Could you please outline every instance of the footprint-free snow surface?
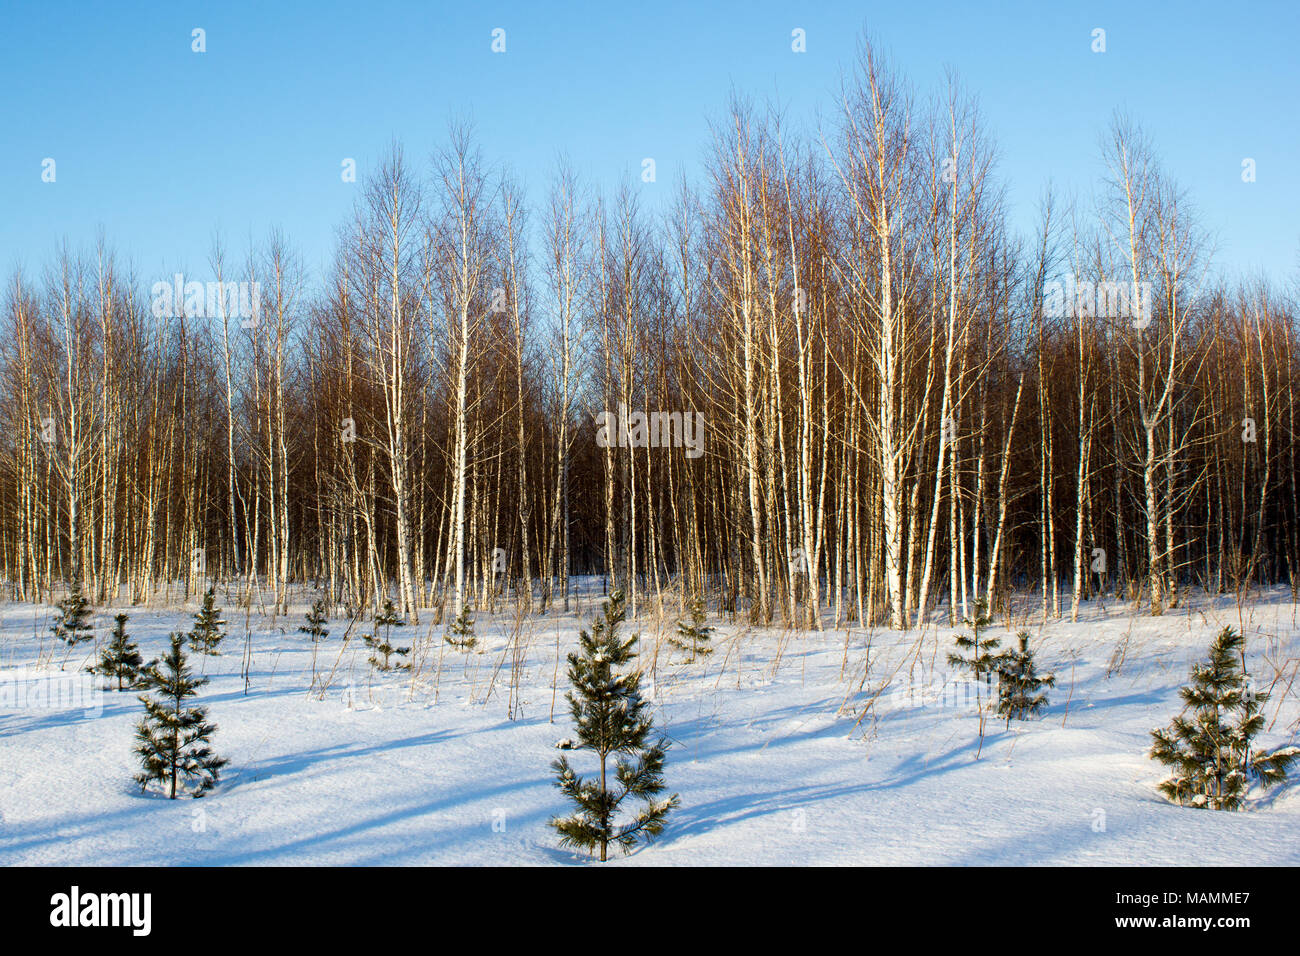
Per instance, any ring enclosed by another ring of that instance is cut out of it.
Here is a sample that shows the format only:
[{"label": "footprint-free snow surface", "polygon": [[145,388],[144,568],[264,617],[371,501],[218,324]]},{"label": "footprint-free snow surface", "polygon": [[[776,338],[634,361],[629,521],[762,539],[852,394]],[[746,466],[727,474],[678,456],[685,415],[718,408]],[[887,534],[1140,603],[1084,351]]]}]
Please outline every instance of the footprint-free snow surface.
[{"label": "footprint-free snow surface", "polygon": [[[660,840],[611,865],[772,864],[1300,864],[1300,800],[1294,783],[1252,796],[1244,812],[1217,812],[1172,806],[1155,791],[1164,770],[1148,758],[1149,732],[1179,711],[1178,688],[1225,624],[1245,630],[1251,683],[1271,692],[1263,746],[1292,743],[1300,720],[1300,628],[1289,592],[1270,592],[1247,606],[1196,596],[1156,619],[1121,603],[1085,603],[1079,623],[1042,620],[1040,599],[1026,595],[990,633],[1009,645],[1020,628],[1030,632],[1040,668],[1058,678],[1042,717],[1009,725],[979,713],[979,693],[952,681],[946,660],[955,630],[946,626],[901,632],[828,626],[822,631],[761,630],[715,617],[714,653],[690,663],[667,643],[679,605],[643,606],[628,631],[641,633],[640,661],[658,729],[672,741],[665,777],[681,801]],[[133,730],[143,711],[133,691],[69,695],[121,609],[146,658],[162,653],[169,631],[187,630],[197,605],[96,609],[96,639],[68,651],[49,636],[50,607],[15,604],[0,606],[0,865],[132,865],[572,865],[589,859],[559,846],[548,819],[567,810],[550,770],[557,742],[572,735],[565,695],[565,656],[599,605],[590,589],[567,615],[477,615],[478,648],[465,653],[448,646],[429,617],[394,632],[396,644],[413,645],[411,672],[374,674],[357,627],[335,618],[318,649],[297,629],[312,595],[304,591],[286,616],[236,608],[237,595],[221,592],[228,632],[219,657],[190,658],[211,680],[198,698],[218,727],[212,745],[230,761],[217,788],[203,799],[168,799],[134,785]],[[569,755],[580,774],[593,768],[589,753]]]}]

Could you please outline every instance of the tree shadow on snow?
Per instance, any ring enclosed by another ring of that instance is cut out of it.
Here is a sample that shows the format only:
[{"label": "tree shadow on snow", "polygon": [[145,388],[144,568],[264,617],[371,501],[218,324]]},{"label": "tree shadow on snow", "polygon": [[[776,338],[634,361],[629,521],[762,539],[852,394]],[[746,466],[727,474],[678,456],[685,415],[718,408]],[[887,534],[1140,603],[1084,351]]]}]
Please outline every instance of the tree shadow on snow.
[{"label": "tree shadow on snow", "polygon": [[344,743],[329,745],[310,750],[289,753],[239,766],[223,778],[220,789],[224,793],[233,792],[243,786],[269,778],[279,778],[307,771],[322,764],[358,759],[377,754],[383,754],[408,748],[431,745],[452,740],[459,735],[443,731],[432,732],[394,740],[382,740],[368,744]]}]

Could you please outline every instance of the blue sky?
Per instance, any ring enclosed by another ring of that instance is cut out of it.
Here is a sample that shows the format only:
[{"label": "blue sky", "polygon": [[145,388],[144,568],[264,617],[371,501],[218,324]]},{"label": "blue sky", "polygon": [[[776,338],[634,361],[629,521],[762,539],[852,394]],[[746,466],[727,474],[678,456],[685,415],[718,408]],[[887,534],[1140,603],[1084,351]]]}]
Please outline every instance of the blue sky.
[{"label": "blue sky", "polygon": [[[66,3],[7,2],[0,13],[0,270],[40,268],[65,238],[74,248],[90,248],[99,229],[146,281],[178,270],[202,273],[215,229],[237,254],[248,239],[282,226],[314,275],[320,274],[359,187],[340,181],[341,159],[355,157],[361,177],[395,137],[421,162],[440,141],[450,117],[472,118],[487,158],[513,167],[539,205],[557,156],[565,153],[592,183],[608,188],[633,177],[651,208],[666,200],[679,171],[695,176],[708,142],[708,120],[719,116],[733,87],[759,101],[769,96],[810,127],[834,109],[833,91],[863,29],[869,30],[921,93],[938,88],[949,65],[977,95],[998,148],[1014,224],[1028,229],[1044,184],[1085,196],[1099,175],[1098,139],[1115,107],[1124,108],[1149,131],[1167,170],[1188,189],[1217,245],[1215,267],[1230,274],[1260,271],[1287,282],[1300,273],[1300,129],[1295,98],[1300,88],[1300,3],[1099,3],[655,2],[642,4],[377,2],[249,3]],[[639,184],[640,162],[647,155],[657,162],[658,183]],[[791,53],[791,29],[806,30],[807,53]],[[506,29],[507,53],[491,53],[491,31]],[[1257,160],[1257,182],[1241,182],[1242,158]],[[191,52],[191,29],[205,29],[207,53]],[[1107,51],[1093,54],[1091,30],[1106,29]],[[56,159],[56,183],[40,181],[45,157]]]}]

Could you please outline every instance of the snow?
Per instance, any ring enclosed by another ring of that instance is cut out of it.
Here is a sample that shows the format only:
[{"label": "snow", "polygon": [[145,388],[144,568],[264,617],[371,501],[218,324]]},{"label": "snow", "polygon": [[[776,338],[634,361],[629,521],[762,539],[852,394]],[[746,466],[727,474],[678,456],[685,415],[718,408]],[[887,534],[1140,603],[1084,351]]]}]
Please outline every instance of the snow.
[{"label": "snow", "polygon": [[[1057,674],[1043,717],[1010,725],[989,716],[981,744],[975,695],[952,683],[945,662],[954,630],[789,632],[711,618],[714,653],[690,663],[668,644],[679,609],[635,621],[657,729],[671,739],[665,778],[681,801],[658,842],[608,865],[909,864],[1300,865],[1300,802],[1293,782],[1264,794],[1252,790],[1246,812],[1214,812],[1171,806],[1154,789],[1165,770],[1146,757],[1150,733],[1180,709],[1177,691],[1217,630],[1227,624],[1245,629],[1252,681],[1274,695],[1265,707],[1264,747],[1292,744],[1300,718],[1300,625],[1289,592],[1274,591],[1239,611],[1234,602],[1191,596],[1186,606],[1155,619],[1125,604],[1085,605],[1085,619],[1039,624],[1037,596],[1019,597],[1009,631],[1001,620],[988,633],[1006,640],[1029,629],[1040,672]],[[480,647],[467,653],[448,647],[428,620],[395,632],[411,649],[412,673],[371,674],[361,640],[339,643],[347,622],[331,621],[331,636],[316,649],[317,687],[312,689],[313,644],[296,630],[314,595],[304,590],[287,617],[243,612],[219,589],[229,629],[220,658],[191,659],[211,680],[198,699],[215,723],[214,750],[231,760],[217,788],[201,801],[142,795],[133,782],[132,733],[143,710],[132,691],[95,693],[94,700],[15,701],[18,687],[77,683],[76,669],[95,658],[94,643],[79,645],[66,660],[47,632],[51,608],[16,604],[0,607],[0,865],[585,864],[587,856],[561,849],[547,819],[568,812],[549,769],[558,743],[573,733],[564,696],[565,656],[598,608],[595,594],[580,598],[576,611],[523,621],[517,654],[511,645],[513,614],[476,618]],[[170,630],[187,630],[198,601],[180,609],[97,608],[96,642],[106,641],[114,612],[130,612],[129,631],[147,659],[162,652]],[[240,668],[246,619],[252,655],[247,694]],[[591,773],[590,754],[570,754],[576,773]]]}]

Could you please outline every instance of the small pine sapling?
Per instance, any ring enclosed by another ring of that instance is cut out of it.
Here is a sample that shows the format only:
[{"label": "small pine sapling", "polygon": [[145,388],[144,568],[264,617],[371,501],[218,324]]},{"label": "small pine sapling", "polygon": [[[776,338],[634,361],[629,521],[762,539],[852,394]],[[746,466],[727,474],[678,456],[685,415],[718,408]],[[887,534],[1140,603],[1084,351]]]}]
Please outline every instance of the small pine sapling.
[{"label": "small pine sapling", "polygon": [[1213,640],[1208,661],[1193,664],[1190,683],[1179,690],[1185,707],[1169,727],[1152,731],[1151,757],[1172,769],[1172,775],[1159,784],[1160,792],[1174,803],[1202,808],[1230,810],[1240,809],[1253,779],[1266,789],[1284,781],[1291,765],[1300,757],[1300,748],[1289,746],[1268,753],[1253,748],[1253,739],[1263,729],[1264,719],[1261,708],[1269,695],[1252,691],[1246,683],[1241,664],[1245,638],[1227,626]]},{"label": "small pine sapling", "polygon": [[319,643],[327,638],[329,631],[324,626],[327,620],[323,598],[318,598],[312,605],[305,617],[306,623],[298,628],[299,632],[309,635],[312,641],[312,650],[311,669],[312,673],[311,686],[315,688],[317,680],[317,655]]},{"label": "small pine sapling", "polygon": [[69,648],[89,638],[93,628],[90,622],[91,608],[79,585],[74,585],[66,598],[57,605],[58,610],[57,615],[50,629],[56,638],[67,644]]},{"label": "small pine sapling", "polygon": [[140,686],[152,695],[139,697],[147,712],[137,728],[135,752],[142,762],[142,772],[134,776],[143,791],[153,782],[160,783],[170,799],[175,799],[179,790],[186,790],[199,798],[219,782],[220,770],[229,762],[213,753],[209,740],[217,727],[208,722],[206,708],[185,706],[187,699],[196,696],[198,689],[208,682],[206,678],[193,676],[186,660],[182,646],[184,635],[174,632],[170,637],[170,651],[147,665],[141,674]]},{"label": "small pine sapling", "polygon": [[[375,669],[384,672],[396,669],[408,668],[409,664],[401,663],[394,664],[390,662],[391,655],[404,656],[409,653],[410,647],[395,647],[391,640],[391,628],[405,626],[404,621],[395,609],[391,599],[386,599],[380,614],[375,618],[376,631],[375,635],[363,635],[363,641],[372,652],[369,662]],[[383,641],[378,638],[378,630],[382,626],[385,630]]]},{"label": "small pine sapling", "polygon": [[713,628],[705,624],[706,614],[703,599],[697,595],[690,602],[688,606],[691,613],[690,621],[678,620],[676,635],[668,638],[669,642],[676,648],[690,653],[689,663],[694,661],[696,657],[711,654],[712,648],[708,646]]},{"label": "small pine sapling", "polygon": [[221,609],[215,607],[215,595],[214,588],[210,587],[205,594],[201,608],[194,616],[195,624],[189,634],[189,643],[192,650],[211,656],[219,656],[218,646],[227,634],[222,629],[226,622],[221,617]]},{"label": "small pine sapling", "polygon": [[115,624],[108,643],[101,651],[99,662],[90,668],[91,672],[115,680],[119,691],[135,686],[138,681],[142,660],[138,647],[129,637],[126,630],[128,615],[124,613],[115,615]]},{"label": "small pine sapling", "polygon": [[[994,653],[1000,645],[999,639],[982,636],[982,631],[995,623],[989,614],[985,600],[981,598],[974,601],[975,609],[973,618],[966,618],[963,622],[973,630],[971,635],[957,635],[955,642],[960,652],[948,654],[949,665],[970,671],[976,680],[984,680],[987,684],[1002,662],[1002,655]],[[969,652],[969,656],[963,657],[961,651]]]},{"label": "small pine sapling", "polygon": [[[625,614],[623,593],[617,589],[605,604],[603,620],[596,620],[590,632],[580,631],[580,653],[568,654],[568,677],[573,689],[566,694],[575,726],[578,748],[593,751],[599,759],[599,779],[587,780],[576,775],[565,756],[552,763],[559,789],[576,807],[574,814],[549,821],[559,834],[561,845],[599,853],[603,863],[611,842],[627,853],[641,838],[648,842],[662,832],[667,814],[679,803],[676,793],[665,799],[656,798],[665,788],[663,774],[667,741],[646,742],[654,726],[639,691],[640,675],[627,667],[635,657],[636,634],[624,642],[617,633]],[[619,823],[619,808],[629,795],[645,803],[628,821]],[[608,778],[610,756],[615,758],[612,783]],[[576,746],[570,741],[562,749],[572,749]]]},{"label": "small pine sapling", "polygon": [[313,604],[305,617],[306,623],[298,628],[299,632],[309,635],[314,645],[327,638],[330,631],[323,626],[327,621],[323,599],[317,599]]},{"label": "small pine sapling", "polygon": [[1051,674],[1041,676],[1037,674],[1032,651],[1028,644],[1030,635],[1022,630],[1017,636],[1018,648],[1002,655],[999,671],[999,701],[997,713],[1006,719],[1008,726],[1012,719],[1023,720],[1038,714],[1047,704],[1047,696],[1043,689],[1055,686],[1055,676]]},{"label": "small pine sapling", "polygon": [[474,632],[474,622],[468,606],[462,606],[461,611],[452,623],[450,631],[444,638],[447,644],[462,650],[471,650],[478,644]]}]

